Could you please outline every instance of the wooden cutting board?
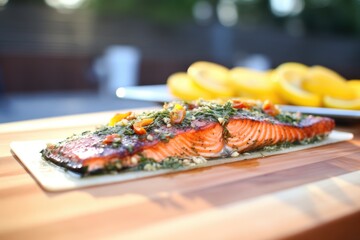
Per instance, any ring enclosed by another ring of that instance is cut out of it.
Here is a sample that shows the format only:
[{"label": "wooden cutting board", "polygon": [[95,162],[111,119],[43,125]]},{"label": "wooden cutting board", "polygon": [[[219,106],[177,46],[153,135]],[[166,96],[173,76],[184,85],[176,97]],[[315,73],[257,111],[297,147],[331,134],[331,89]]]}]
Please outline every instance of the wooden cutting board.
[{"label": "wooden cutting board", "polygon": [[297,239],[310,237],[314,239],[335,239],[339,237],[353,239],[359,235],[360,209],[360,124],[356,123],[336,129],[354,133],[353,140],[285,154],[255,159],[130,181],[55,193],[50,193],[43,190],[10,151],[9,142],[43,139],[63,138],[73,133],[90,129],[112,113],[96,114],[39,120],[0,125],[0,239],[62,239],[66,238],[109,239],[272,239]]}]

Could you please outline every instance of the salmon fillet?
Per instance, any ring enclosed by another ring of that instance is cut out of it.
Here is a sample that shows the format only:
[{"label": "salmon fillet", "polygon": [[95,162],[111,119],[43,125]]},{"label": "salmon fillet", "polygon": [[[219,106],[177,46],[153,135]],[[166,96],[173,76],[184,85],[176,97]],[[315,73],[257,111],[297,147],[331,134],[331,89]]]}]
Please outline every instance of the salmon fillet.
[{"label": "salmon fillet", "polygon": [[147,161],[156,164],[175,163],[168,160],[173,158],[182,159],[197,157],[208,159],[219,157],[229,157],[271,146],[276,146],[282,144],[304,144],[314,139],[326,136],[336,126],[333,119],[296,113],[282,112],[273,104],[251,101],[231,100],[225,103],[202,101],[194,103],[174,103],[166,104],[163,109],[138,114],[130,113],[118,114],[106,125],[92,132],[86,132],[68,138],[56,144],[49,144],[42,152],[43,158],[67,169],[84,175],[96,173],[118,172],[124,169],[137,167]]}]

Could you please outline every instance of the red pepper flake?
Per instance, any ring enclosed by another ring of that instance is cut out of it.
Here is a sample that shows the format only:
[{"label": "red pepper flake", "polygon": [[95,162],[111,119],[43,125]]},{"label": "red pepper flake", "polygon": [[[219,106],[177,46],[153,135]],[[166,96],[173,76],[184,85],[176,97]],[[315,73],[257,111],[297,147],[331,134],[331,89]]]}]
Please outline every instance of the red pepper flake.
[{"label": "red pepper flake", "polygon": [[103,144],[111,144],[115,142],[119,142],[121,139],[120,135],[118,134],[110,134],[112,135],[107,135],[103,141]]},{"label": "red pepper flake", "polygon": [[274,117],[280,113],[280,111],[277,107],[277,106],[273,104],[273,103],[268,100],[266,100],[263,105],[262,108],[265,113],[269,115]]},{"label": "red pepper flake", "polygon": [[198,106],[192,103],[188,103],[187,108],[190,110],[192,110],[196,108]]},{"label": "red pepper flake", "polygon": [[250,109],[256,105],[256,102],[243,100],[236,100],[236,99],[232,101],[232,107],[238,109]]},{"label": "red pepper flake", "polygon": [[152,122],[153,124],[154,119],[152,118],[146,118],[148,119],[143,119],[140,121],[133,124],[133,128],[136,134],[141,135],[146,134],[146,129],[145,131],[144,126],[147,126],[151,124]]}]

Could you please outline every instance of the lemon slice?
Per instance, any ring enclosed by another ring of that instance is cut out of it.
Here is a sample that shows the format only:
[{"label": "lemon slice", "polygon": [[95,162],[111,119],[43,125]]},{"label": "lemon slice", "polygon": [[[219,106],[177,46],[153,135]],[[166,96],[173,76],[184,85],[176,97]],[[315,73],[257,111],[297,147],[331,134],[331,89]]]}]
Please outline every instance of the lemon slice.
[{"label": "lemon slice", "polygon": [[246,92],[242,92],[238,94],[238,97],[248,99],[252,99],[264,101],[267,100],[271,101],[272,103],[279,104],[286,104],[287,102],[283,99],[275,92],[271,92],[263,94],[251,94]]},{"label": "lemon slice", "polygon": [[211,99],[214,98],[212,94],[207,91],[196,84],[194,81],[187,73],[183,72],[179,72],[171,75],[169,77],[167,81],[167,85],[171,93],[176,97],[183,100],[188,101],[195,100],[199,98],[207,99]]},{"label": "lemon slice", "polygon": [[270,94],[266,94],[259,96],[252,96],[253,99],[257,99],[262,101],[266,101],[267,100],[275,104],[287,104],[287,101],[279,96],[279,94],[273,93],[268,93]]},{"label": "lemon slice", "polygon": [[311,106],[316,107],[321,106],[321,97],[318,95],[305,91],[289,81],[285,78],[281,77],[278,81],[277,89],[281,96],[283,98],[287,101],[292,104],[307,106]]},{"label": "lemon slice", "polygon": [[191,64],[187,71],[187,72],[194,80],[200,87],[207,90],[212,93],[218,97],[223,98],[228,98],[234,96],[234,91],[231,85],[231,81],[229,78],[229,69],[221,65],[214,63],[201,61]]},{"label": "lemon slice", "polygon": [[302,85],[304,89],[313,93],[323,96],[327,95],[335,98],[347,100],[354,99],[356,96],[355,91],[351,87],[347,85],[346,80],[336,72],[327,68],[320,66],[312,66],[309,70],[304,80]]},{"label": "lemon slice", "polygon": [[275,89],[275,85],[270,76],[274,73],[272,71],[262,72],[245,68],[237,67],[230,70],[230,77],[236,90],[237,96],[242,97],[256,99],[264,101],[267,100],[277,104],[285,104],[286,102],[277,94]]},{"label": "lemon slice", "polygon": [[274,70],[277,72],[285,72],[283,71],[290,72],[293,76],[293,78],[297,77],[302,78],[307,74],[309,67],[301,63],[293,62],[288,62],[280,65]]},{"label": "lemon slice", "polygon": [[302,64],[298,63],[286,63],[279,66],[274,72],[271,76],[273,80],[276,84],[276,88],[281,97],[291,104],[308,106],[312,106],[316,107],[321,106],[321,96],[317,95],[302,89],[301,85],[305,75],[308,69],[308,67]]},{"label": "lemon slice", "polygon": [[269,79],[267,73],[239,67],[236,67],[230,70],[230,77],[234,85],[237,89],[238,93],[242,94],[242,92],[250,94],[257,95],[267,94],[273,91],[274,90],[274,86],[270,80]]},{"label": "lemon slice", "polygon": [[324,104],[326,107],[343,109],[352,110],[360,110],[360,98],[352,99],[354,100],[349,100],[337,99],[330,96],[325,96],[323,100]]},{"label": "lemon slice", "polygon": [[355,80],[351,80],[347,81],[348,86],[350,86],[353,90],[354,91],[355,91],[356,98],[360,98],[360,79],[353,79]]},{"label": "lemon slice", "polygon": [[275,92],[271,92],[273,93],[269,93],[258,97],[256,98],[263,101],[268,100],[273,103],[276,104],[285,104],[289,103],[278,94]]}]

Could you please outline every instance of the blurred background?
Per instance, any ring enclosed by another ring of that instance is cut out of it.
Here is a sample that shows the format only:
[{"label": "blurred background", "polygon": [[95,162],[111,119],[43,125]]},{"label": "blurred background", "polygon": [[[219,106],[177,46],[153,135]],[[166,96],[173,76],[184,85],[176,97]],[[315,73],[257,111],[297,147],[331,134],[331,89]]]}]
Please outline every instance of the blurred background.
[{"label": "blurred background", "polygon": [[220,63],[228,67],[245,66],[260,69],[269,69],[288,61],[295,61],[310,65],[323,65],[336,71],[348,79],[360,78],[360,0],[160,0],[0,0],[0,122],[6,122],[61,115],[111,110],[125,108],[155,106],[157,103],[120,99],[115,97],[116,88],[124,86],[165,84],[168,76],[174,72],[185,71],[190,64],[198,60],[206,60]]}]

